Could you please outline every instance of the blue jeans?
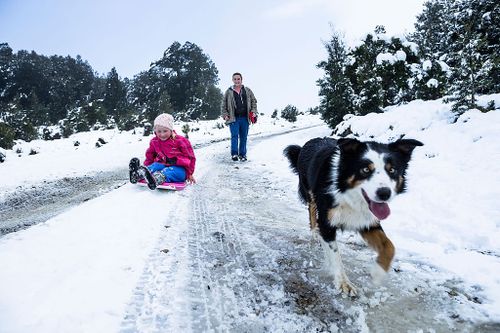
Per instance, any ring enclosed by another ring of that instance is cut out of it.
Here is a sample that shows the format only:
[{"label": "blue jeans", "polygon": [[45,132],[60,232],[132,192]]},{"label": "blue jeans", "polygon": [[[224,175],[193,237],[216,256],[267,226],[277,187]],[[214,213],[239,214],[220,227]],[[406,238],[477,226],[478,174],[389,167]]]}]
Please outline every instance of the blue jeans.
[{"label": "blue jeans", "polygon": [[[229,124],[231,135],[231,155],[246,156],[247,152],[246,146],[248,133],[249,129],[249,125],[248,120],[246,116],[236,117],[235,122]],[[239,140],[239,146],[238,143],[238,138]]]},{"label": "blue jeans", "polygon": [[158,162],[155,162],[150,165],[146,167],[153,173],[157,171],[161,171],[165,176],[166,178],[166,182],[184,182],[186,179],[186,172],[184,168],[180,166],[165,166],[165,165]]}]

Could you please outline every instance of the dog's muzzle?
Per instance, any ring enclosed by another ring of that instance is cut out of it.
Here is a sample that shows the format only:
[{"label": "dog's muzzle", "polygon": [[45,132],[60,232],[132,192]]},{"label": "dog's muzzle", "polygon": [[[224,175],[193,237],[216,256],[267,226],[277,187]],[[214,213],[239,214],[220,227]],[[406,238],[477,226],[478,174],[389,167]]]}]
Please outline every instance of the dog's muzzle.
[{"label": "dog's muzzle", "polygon": [[365,191],[362,188],[362,192],[364,199],[365,199],[372,214],[380,220],[386,219],[390,214],[390,210],[389,206],[386,201],[390,198],[391,194],[390,188],[384,187],[377,189],[376,196],[382,200],[382,202],[377,202],[370,199]]}]

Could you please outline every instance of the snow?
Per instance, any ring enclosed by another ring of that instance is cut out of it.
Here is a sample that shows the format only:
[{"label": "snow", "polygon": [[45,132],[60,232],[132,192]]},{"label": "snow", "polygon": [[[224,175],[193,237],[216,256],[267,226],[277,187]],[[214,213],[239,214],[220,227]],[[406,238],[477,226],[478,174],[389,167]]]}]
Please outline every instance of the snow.
[{"label": "snow", "polygon": [[395,59],[396,57],[397,61],[406,61],[407,56],[405,52],[402,50],[397,50],[395,54]]},{"label": "snow", "polygon": [[437,80],[433,78],[427,81],[426,86],[430,88],[435,88],[439,86],[439,84],[438,80]]},{"label": "snow", "polygon": [[430,60],[426,60],[422,63],[422,67],[424,71],[429,71],[432,67],[432,62]]},{"label": "snow", "polygon": [[[196,331],[197,326],[186,319],[191,308],[190,298],[183,293],[192,277],[187,262],[190,254],[187,246],[189,229],[187,217],[192,214],[190,200],[206,183],[211,171],[221,167],[220,153],[229,156],[226,127],[218,128],[219,121],[189,123],[194,132],[189,133],[198,160],[195,176],[199,182],[179,193],[151,191],[128,184],[99,197],[69,209],[46,222],[0,237],[0,332],[115,332],[121,330],[130,300],[138,296],[135,290],[146,272],[161,285],[168,285],[165,290],[149,290],[147,295],[139,295],[147,301],[156,297],[169,306],[158,310],[161,315],[170,318],[171,326],[165,331]],[[397,248],[397,268],[420,274],[413,264],[429,267],[426,271],[429,287],[447,279],[463,287],[471,298],[476,297],[480,302],[469,302],[465,298],[459,315],[473,323],[500,322],[500,207],[498,203],[500,188],[498,162],[500,158],[500,111],[484,112],[469,110],[456,119],[449,104],[437,101],[414,101],[405,105],[387,108],[385,113],[346,117],[338,132],[349,129],[360,139],[387,142],[403,137],[418,139],[425,144],[415,150],[408,172],[408,192],[395,198],[391,206],[392,213],[382,226]],[[150,138],[137,131],[123,132],[109,130],[75,134],[66,140],[18,142],[14,149],[6,151],[7,160],[0,165],[0,198],[43,181],[85,175],[126,167],[130,158],[136,156],[142,158]],[[276,209],[294,201],[290,214],[303,209],[296,199],[296,176],[289,171],[281,152],[287,144],[302,144],[310,138],[331,133],[316,115],[301,115],[295,124],[262,116],[250,130],[249,149],[250,162],[237,170],[239,177],[268,177],[268,186],[276,190],[265,201]],[[350,323],[360,331],[368,331],[368,311],[376,311],[390,296],[383,288],[344,309]],[[307,320],[299,321],[288,312],[267,319],[262,325],[273,323],[273,331],[295,331],[307,328]],[[278,287],[268,294],[267,305],[278,304],[286,292]],[[240,235],[240,242],[263,242],[256,231]],[[479,104],[486,106],[491,99],[500,106],[500,94],[479,97]],[[251,206],[241,214],[250,220],[262,211]],[[153,255],[158,248],[168,250],[170,255],[162,261]],[[231,203],[210,201],[209,210],[221,213],[220,205]],[[234,301],[232,291],[224,288],[220,293],[226,295],[227,305]],[[333,321],[327,324],[331,331],[342,331],[342,324]],[[144,332],[155,331],[141,321],[136,328]],[[247,199],[250,203],[258,197],[260,191],[258,187]],[[273,216],[269,216],[269,225],[280,230]],[[99,148],[94,143],[101,137],[108,142]],[[434,331],[432,327],[409,328],[409,330]],[[403,290],[412,286],[411,281],[401,281]],[[27,155],[32,147],[40,150],[38,155]],[[240,311],[252,313],[252,304]],[[306,131],[289,132],[303,127],[312,127]],[[288,134],[267,137],[267,134],[288,132]],[[240,270],[240,278],[244,279],[248,271]],[[304,261],[303,267],[311,266],[310,261]],[[137,202],[146,202],[147,206],[137,206]],[[278,192],[282,188],[288,189],[285,194]],[[171,226],[164,235],[165,225]],[[182,122],[174,125],[180,130]],[[17,155],[17,147],[24,151]]]},{"label": "snow", "polygon": [[395,54],[389,53],[381,53],[377,55],[376,60],[377,64],[380,65],[384,62],[389,62],[387,63],[393,64],[396,62],[401,61],[405,61],[407,56],[405,52],[401,50],[397,50]]},{"label": "snow", "polygon": [[384,62],[388,62],[388,63],[392,64],[397,61],[396,60],[393,54],[389,53],[381,53],[377,55],[376,60],[377,64],[380,65]]},{"label": "snow", "polygon": [[[370,114],[365,117],[352,117],[343,126],[351,126],[351,130],[364,140],[387,141],[403,136],[421,140],[426,145],[415,151],[408,179],[411,184],[411,193],[397,199],[405,211],[396,211],[388,218],[385,229],[396,233],[401,248],[416,253],[432,264],[455,273],[471,283],[481,286],[482,294],[492,302],[484,305],[494,317],[500,315],[500,304],[495,301],[500,299],[500,280],[496,272],[500,271],[499,251],[500,247],[500,207],[497,203],[499,192],[498,161],[500,157],[500,111],[482,113],[478,110],[470,110],[462,115],[455,123],[448,106],[439,100],[429,102],[415,101],[400,107],[394,107],[382,114]],[[481,100],[499,100],[497,95],[483,96]],[[481,256],[480,252],[495,252],[494,256]],[[391,223],[396,216],[405,224]]]},{"label": "snow", "polygon": [[[4,151],[8,161],[0,166],[0,181],[2,192],[1,196],[16,191],[16,187],[23,184],[27,185],[44,180],[51,180],[66,177],[75,177],[99,171],[107,171],[112,170],[119,166],[126,166],[132,156],[143,158],[145,150],[148,146],[151,137],[144,137],[141,129],[124,132],[115,129],[111,130],[83,132],[72,135],[68,138],[54,141],[34,140],[30,142],[19,140],[11,150]],[[221,126],[225,123],[220,120],[193,122],[188,123],[191,130],[189,138],[193,146],[226,139],[228,128]],[[284,131],[301,126],[308,126],[322,123],[317,116],[314,117],[299,115],[296,123],[291,123],[282,119],[277,120],[263,115],[252,128],[253,135],[267,134],[273,131]],[[95,145],[100,137],[108,143],[97,149]],[[181,129],[184,123],[178,122],[175,130],[182,135]],[[40,152],[36,155],[28,155],[32,148]],[[74,145],[76,141],[80,143],[79,147]],[[17,149],[23,153],[16,153]]]},{"label": "snow", "polygon": [[403,39],[400,40],[404,40],[403,45],[410,48],[413,54],[417,54],[418,52],[418,45],[416,43],[407,41]]},{"label": "snow", "polygon": [[447,73],[451,72],[450,68],[444,61],[440,60],[438,60],[438,63],[443,71]]}]

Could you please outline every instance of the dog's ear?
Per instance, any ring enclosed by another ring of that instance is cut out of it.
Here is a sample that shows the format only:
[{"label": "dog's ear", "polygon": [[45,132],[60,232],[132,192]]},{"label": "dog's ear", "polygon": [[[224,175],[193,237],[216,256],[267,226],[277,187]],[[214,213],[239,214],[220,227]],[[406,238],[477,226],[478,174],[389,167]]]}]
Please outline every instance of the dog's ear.
[{"label": "dog's ear", "polygon": [[417,140],[413,139],[401,139],[389,144],[388,146],[391,151],[394,151],[409,155],[411,154],[414,149],[418,146],[423,146],[423,143]]},{"label": "dog's ear", "polygon": [[357,151],[361,147],[363,143],[360,141],[356,139],[350,138],[341,138],[337,140],[337,143],[341,151],[345,153],[353,153]]}]

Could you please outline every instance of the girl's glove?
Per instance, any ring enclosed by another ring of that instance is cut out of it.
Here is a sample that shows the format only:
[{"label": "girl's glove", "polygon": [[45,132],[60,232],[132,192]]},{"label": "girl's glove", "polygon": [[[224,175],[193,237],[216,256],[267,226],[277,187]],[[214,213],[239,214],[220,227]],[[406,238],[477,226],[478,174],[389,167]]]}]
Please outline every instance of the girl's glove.
[{"label": "girl's glove", "polygon": [[175,157],[172,158],[166,157],[165,156],[165,160],[166,164],[173,165],[175,165],[177,162],[177,158]]}]

